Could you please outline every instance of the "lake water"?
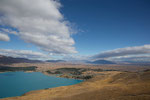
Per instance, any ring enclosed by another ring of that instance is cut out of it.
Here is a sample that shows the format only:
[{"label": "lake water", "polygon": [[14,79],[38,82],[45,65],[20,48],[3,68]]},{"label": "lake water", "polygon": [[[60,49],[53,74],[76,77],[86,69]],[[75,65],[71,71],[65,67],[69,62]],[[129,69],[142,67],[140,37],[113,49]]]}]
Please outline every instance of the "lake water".
[{"label": "lake water", "polygon": [[0,98],[11,97],[15,96],[19,96],[23,94],[32,90],[37,90],[41,89],[57,87],[62,86],[64,86],[76,84],[82,82],[82,80],[69,79],[65,78],[60,78],[53,76],[49,76],[42,74],[44,73],[36,72],[29,73],[21,72],[8,72],[4,73],[0,73]]}]

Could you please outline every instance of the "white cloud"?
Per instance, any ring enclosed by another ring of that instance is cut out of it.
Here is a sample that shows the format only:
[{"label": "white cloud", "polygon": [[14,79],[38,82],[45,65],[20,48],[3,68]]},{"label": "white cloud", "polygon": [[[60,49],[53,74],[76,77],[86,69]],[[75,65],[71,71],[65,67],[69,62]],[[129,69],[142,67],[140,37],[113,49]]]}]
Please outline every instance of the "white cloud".
[{"label": "white cloud", "polygon": [[137,55],[127,56],[123,56],[111,58],[109,60],[122,61],[140,61],[147,62],[145,61],[150,62],[150,54],[148,55]]},{"label": "white cloud", "polygon": [[12,33],[14,33],[25,41],[29,43],[31,43],[37,46],[41,49],[50,53],[57,54],[62,54],[75,53],[77,52],[73,46],[75,43],[72,37],[71,36],[72,32],[68,21],[65,21],[63,16],[60,12],[59,10],[61,6],[60,2],[57,0],[0,0],[0,14],[3,16],[0,16],[0,25],[12,27],[16,29],[17,29],[17,31]]},{"label": "white cloud", "polygon": [[30,50],[19,50],[5,49],[0,49],[0,55],[8,56],[22,58],[34,59],[39,60],[44,60],[51,59],[50,56],[47,55],[39,52],[34,52]]},{"label": "white cloud", "polygon": [[0,41],[9,41],[10,39],[7,34],[1,33],[0,34]]},{"label": "white cloud", "polygon": [[144,55],[149,55],[150,53],[150,45],[142,45],[144,46],[139,46],[131,47],[121,48],[113,50],[107,51],[97,54],[93,56],[90,57],[93,59],[109,59],[113,60],[117,59],[120,60],[118,59],[122,60],[121,59],[123,60],[123,58],[126,58],[126,60],[129,59],[131,60],[132,57],[132,59],[135,58],[133,59],[138,58],[138,59],[141,58],[145,58],[146,56]]},{"label": "white cloud", "polygon": [[2,27],[0,31],[5,34],[12,34],[17,35],[17,32],[10,29],[3,28]]}]

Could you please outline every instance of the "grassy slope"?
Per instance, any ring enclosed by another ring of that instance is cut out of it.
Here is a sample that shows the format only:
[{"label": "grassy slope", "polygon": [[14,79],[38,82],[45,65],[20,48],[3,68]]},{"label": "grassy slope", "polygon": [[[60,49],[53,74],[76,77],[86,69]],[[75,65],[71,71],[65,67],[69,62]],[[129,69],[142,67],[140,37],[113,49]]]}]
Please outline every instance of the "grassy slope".
[{"label": "grassy slope", "polygon": [[150,71],[146,71],[148,72],[142,72],[138,73],[132,72],[102,72],[103,74],[89,80],[76,85],[59,87],[55,88],[42,90],[36,91],[32,91],[22,96],[19,97],[7,98],[1,100],[150,100]]}]

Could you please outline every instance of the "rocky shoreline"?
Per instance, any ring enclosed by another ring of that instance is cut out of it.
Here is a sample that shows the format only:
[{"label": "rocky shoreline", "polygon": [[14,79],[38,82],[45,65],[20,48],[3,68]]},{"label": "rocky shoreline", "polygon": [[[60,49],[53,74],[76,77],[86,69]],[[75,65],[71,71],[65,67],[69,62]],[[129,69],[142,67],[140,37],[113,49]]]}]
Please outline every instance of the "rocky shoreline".
[{"label": "rocky shoreline", "polygon": [[112,71],[116,71],[114,70],[106,70],[98,69],[84,68],[57,68],[59,69],[54,69],[43,72],[44,74],[49,75],[54,75],[58,77],[68,78],[77,79],[87,80],[93,78],[94,76],[102,74],[101,72]]},{"label": "rocky shoreline", "polygon": [[41,72],[46,75],[53,75],[58,77],[69,78],[76,79],[87,80],[93,78],[95,76],[100,74],[100,72],[111,71],[116,71],[114,70],[104,70],[100,69],[84,68],[62,68],[50,69],[43,71],[42,69],[41,71],[36,69],[38,68],[35,66],[19,67],[12,67],[4,66],[0,66],[0,71],[1,73],[6,72],[13,72],[17,71],[32,72]]}]

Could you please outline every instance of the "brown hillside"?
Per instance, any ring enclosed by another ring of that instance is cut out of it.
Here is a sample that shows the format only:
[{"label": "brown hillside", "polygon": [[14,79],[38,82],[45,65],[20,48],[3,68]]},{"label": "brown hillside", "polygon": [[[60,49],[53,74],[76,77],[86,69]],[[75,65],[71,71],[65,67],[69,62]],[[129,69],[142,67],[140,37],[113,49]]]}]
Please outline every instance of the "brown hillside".
[{"label": "brown hillside", "polygon": [[101,75],[97,76],[96,77],[89,80],[76,85],[59,87],[55,88],[42,90],[36,91],[32,91],[22,96],[18,97],[9,98],[1,99],[2,100],[150,100],[150,71],[145,72],[102,72]]}]

